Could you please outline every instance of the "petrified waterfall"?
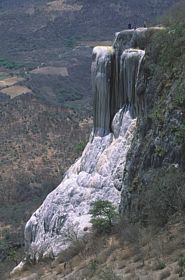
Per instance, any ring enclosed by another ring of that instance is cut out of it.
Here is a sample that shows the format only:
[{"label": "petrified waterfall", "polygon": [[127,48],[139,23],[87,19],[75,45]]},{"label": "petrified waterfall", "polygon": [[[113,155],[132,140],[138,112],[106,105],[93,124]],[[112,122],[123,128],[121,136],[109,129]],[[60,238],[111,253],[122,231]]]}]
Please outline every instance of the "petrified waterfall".
[{"label": "petrified waterfall", "polygon": [[51,253],[55,255],[69,246],[71,242],[68,237],[68,233],[71,227],[77,236],[82,236],[91,226],[89,222],[90,217],[88,213],[90,207],[93,202],[99,199],[111,200],[118,207],[120,198],[120,191],[122,188],[122,180],[127,153],[132,140],[136,124],[136,118],[140,112],[140,97],[137,93],[138,83],[141,67],[145,52],[139,49],[141,40],[143,47],[143,39],[147,29],[140,29],[138,30],[128,30],[116,34],[116,38],[112,47],[96,47],[93,51],[92,76],[94,99],[94,128],[90,140],[81,156],[71,168],[67,172],[61,184],[51,193],[47,197],[39,209],[35,212],[27,223],[25,229],[25,238],[27,257],[33,259],[38,259]]},{"label": "petrified waterfall", "polygon": [[119,95],[123,95],[122,100],[122,106],[125,105],[133,118],[138,116],[139,112],[139,98],[137,94],[137,85],[139,74],[141,63],[143,58],[145,54],[145,51],[141,50],[133,49],[128,49],[124,51],[123,50],[120,61],[120,82]]},{"label": "petrified waterfall", "polygon": [[112,114],[110,106],[111,106],[111,98],[113,90],[112,77],[112,70],[114,62],[114,49],[111,47],[95,47],[93,51],[92,74],[92,84],[94,96],[94,134],[101,136],[108,134],[110,131],[111,114]]},{"label": "petrified waterfall", "polygon": [[94,99],[94,136],[104,136],[113,131],[111,128],[112,121],[116,113],[123,107],[130,112],[131,118],[136,118],[140,112],[139,108],[140,104],[140,99],[137,93],[137,83],[139,76],[141,63],[143,58],[144,58],[145,52],[144,50],[128,48],[130,49],[125,49],[125,51],[121,43],[122,48],[122,52],[118,52],[119,47],[117,51],[112,47],[95,47],[93,51],[92,74],[92,80]]}]

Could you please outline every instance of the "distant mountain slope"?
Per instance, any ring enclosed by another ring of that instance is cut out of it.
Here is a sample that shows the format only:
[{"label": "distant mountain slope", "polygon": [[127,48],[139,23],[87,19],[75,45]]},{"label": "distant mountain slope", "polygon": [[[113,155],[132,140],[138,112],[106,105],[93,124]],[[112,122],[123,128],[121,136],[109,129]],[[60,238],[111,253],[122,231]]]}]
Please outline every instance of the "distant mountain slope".
[{"label": "distant mountain slope", "polygon": [[139,1],[134,0],[126,1],[114,1],[96,0],[92,1],[86,0],[58,0],[54,1],[42,0],[17,0],[13,1],[9,0],[3,0],[0,5],[1,25],[0,33],[2,41],[0,47],[0,51],[7,54],[12,55],[16,53],[32,51],[36,49],[60,48],[65,47],[65,41],[71,38],[83,39],[108,39],[112,38],[113,33],[125,28],[129,22],[137,26],[143,25],[143,21],[149,22],[153,21],[156,17],[163,13],[170,5],[176,2],[175,0],[164,0],[149,1],[145,0]]},{"label": "distant mountain slope", "polygon": [[[10,64],[11,75],[15,74],[15,70],[22,76],[26,77],[27,85],[32,90],[34,95],[41,97],[47,101],[64,104],[67,99],[61,98],[61,88],[68,95],[72,94],[74,98],[70,101],[85,99],[84,109],[91,99],[90,74],[91,53],[93,45],[104,44],[100,41],[108,41],[112,40],[114,33],[121,29],[125,29],[130,22],[134,26],[142,26],[145,20],[148,25],[158,16],[162,14],[171,5],[177,1],[169,0],[164,1],[160,0],[153,1],[143,0],[142,1],[128,0],[123,1],[119,0],[115,1],[96,0],[92,1],[84,0],[57,0],[53,1],[45,0],[2,0],[0,4],[0,36],[1,40],[0,49],[0,72],[4,70],[1,66],[7,68],[7,64]],[[30,71],[45,66],[66,67],[68,73],[68,77],[60,77],[56,80],[56,75],[34,75]],[[12,67],[12,63],[16,64],[20,64],[20,67]],[[50,92],[49,97],[47,92]]]},{"label": "distant mountain slope", "polygon": [[[82,94],[81,99],[90,95],[90,65],[91,49],[94,44],[99,44],[91,41],[98,41],[101,46],[101,41],[112,40],[113,34],[119,30],[126,28],[129,22],[134,26],[142,26],[145,20],[149,24],[158,16],[162,14],[169,6],[176,2],[175,0],[168,0],[164,1],[160,0],[152,1],[145,0],[139,1],[132,0],[128,1],[98,0],[93,1],[83,0],[57,0],[53,1],[43,0],[14,0],[2,0],[0,4],[0,36],[1,40],[0,49],[0,67],[1,65],[1,59],[7,60],[22,64],[22,68],[21,75],[28,74],[30,67],[33,69],[44,65],[50,66],[67,67],[69,75],[67,78],[61,77],[60,81],[56,81],[54,75],[50,76],[48,86],[48,77],[44,76],[39,76],[40,84],[38,88],[38,80],[36,76],[31,74],[29,75],[30,86],[35,94],[44,97],[46,90],[46,86],[53,93],[49,101],[55,100],[61,104],[61,99],[57,97],[61,88],[72,93]],[[83,77],[80,84],[78,81],[81,77]]]}]

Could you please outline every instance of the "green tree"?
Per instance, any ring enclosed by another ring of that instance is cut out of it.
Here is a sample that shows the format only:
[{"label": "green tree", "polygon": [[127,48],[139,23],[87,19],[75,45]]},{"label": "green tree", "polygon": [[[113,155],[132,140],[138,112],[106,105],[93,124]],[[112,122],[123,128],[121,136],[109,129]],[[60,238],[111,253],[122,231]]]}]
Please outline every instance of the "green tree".
[{"label": "green tree", "polygon": [[92,224],[94,229],[99,233],[110,233],[113,225],[113,220],[115,220],[118,215],[115,205],[114,207],[111,202],[106,200],[99,200],[95,202],[89,212],[92,216],[91,220],[90,221]]}]

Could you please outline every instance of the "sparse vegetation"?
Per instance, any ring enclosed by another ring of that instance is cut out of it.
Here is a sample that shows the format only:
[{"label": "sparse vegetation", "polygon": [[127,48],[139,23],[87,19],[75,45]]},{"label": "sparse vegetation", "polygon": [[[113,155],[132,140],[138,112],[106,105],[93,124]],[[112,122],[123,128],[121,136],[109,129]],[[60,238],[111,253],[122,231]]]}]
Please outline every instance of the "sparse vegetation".
[{"label": "sparse vegetation", "polygon": [[0,237],[0,272],[1,270],[4,262],[7,262],[14,265],[15,266],[19,263],[21,255],[23,252],[23,245],[24,243],[23,238],[23,234],[19,231],[21,230],[17,230],[17,232],[12,232],[11,229],[6,229],[2,230],[1,228]]},{"label": "sparse vegetation", "polygon": [[[46,260],[39,264],[35,264],[34,267],[28,267],[28,270],[24,272],[21,277],[29,276],[33,272],[49,280],[55,275],[60,279],[64,278],[74,280],[88,279],[97,280],[114,280],[118,280],[133,279],[137,279],[142,274],[146,275],[146,279],[154,278],[152,279],[165,279],[171,275],[173,279],[179,279],[181,276],[181,266],[184,267],[184,254],[177,258],[176,251],[178,245],[178,252],[183,252],[184,250],[183,242],[185,229],[183,221],[183,216],[173,216],[168,225],[161,230],[155,231],[148,228],[143,228],[140,224],[135,225],[131,224],[129,228],[127,227],[129,224],[125,225],[124,243],[120,241],[119,236],[116,234],[103,236],[91,234],[85,237],[84,238],[83,256],[81,249],[74,254],[70,255],[71,250],[63,252],[56,260]],[[168,247],[173,247],[172,251],[167,250]],[[136,249],[137,246],[140,250]]]},{"label": "sparse vegetation", "polygon": [[79,38],[74,37],[70,37],[66,39],[64,43],[67,48],[73,48],[77,45],[78,39]]},{"label": "sparse vegetation", "polygon": [[5,72],[0,72],[0,80],[3,80],[9,77],[9,74]]},{"label": "sparse vegetation", "polygon": [[[65,171],[81,153],[74,148],[80,141],[88,139],[89,135],[89,130],[88,123],[82,128],[79,127],[78,122],[81,118],[74,111],[52,106],[48,104],[44,104],[32,96],[28,97],[25,96],[18,99],[14,99],[8,103],[0,105],[0,115],[2,122],[0,130],[1,137],[0,154],[1,161],[0,182],[0,219],[2,227],[11,224],[10,235],[15,237],[14,243],[5,240],[4,235],[1,244],[2,252],[6,252],[4,260],[0,266],[0,274],[0,278],[5,279],[1,274],[5,268],[10,271],[15,265],[15,262],[20,261],[20,251],[23,256],[23,249],[15,247],[20,243],[19,237],[20,231],[23,234],[25,222],[29,219],[30,215],[38,208],[48,193],[59,184]],[[15,236],[14,230],[19,234]],[[4,247],[8,245],[8,250]]]},{"label": "sparse vegetation", "polygon": [[[0,151],[1,157],[1,170],[0,197],[1,203],[7,203],[16,199],[19,201],[26,200],[30,194],[40,197],[41,193],[45,194],[60,183],[65,170],[80,155],[81,151],[78,145],[84,138],[84,142],[88,139],[89,133],[88,123],[83,128],[79,128],[78,121],[81,117],[72,111],[65,110],[61,108],[57,108],[47,105],[43,107],[41,103],[32,97],[26,102],[26,97],[21,100],[14,100],[5,106],[2,105],[1,117],[4,125],[1,128],[1,147]],[[45,129],[45,124],[47,124],[47,129]],[[14,169],[12,164],[15,164]],[[19,166],[22,166],[21,171]]]},{"label": "sparse vegetation", "polygon": [[58,92],[57,97],[59,103],[64,104],[66,101],[71,102],[69,101],[79,100],[83,98],[83,95],[80,93],[74,90],[75,91],[70,90],[72,91],[66,90],[60,90],[60,92]]},{"label": "sparse vegetation", "polygon": [[185,80],[184,80],[182,81],[181,81],[176,94],[174,98],[175,99],[174,101],[175,105],[180,107],[184,107],[185,103]]},{"label": "sparse vegetation", "polygon": [[8,69],[9,69],[13,70],[11,69],[17,70],[17,69],[25,67],[25,65],[20,63],[14,62],[4,58],[0,58],[0,66],[2,66]]},{"label": "sparse vegetation", "polygon": [[162,157],[165,155],[165,151],[166,152],[164,148],[160,146],[156,146],[155,152],[157,156]]},{"label": "sparse vegetation", "polygon": [[178,71],[178,69],[184,65],[185,59],[185,37],[184,35],[185,21],[184,17],[185,7],[184,3],[180,3],[174,8],[162,19],[162,23],[166,26],[166,29],[159,33],[156,33],[153,37],[153,51],[154,51],[153,55],[156,59],[156,62],[161,66],[167,71]]},{"label": "sparse vegetation", "polygon": [[74,148],[76,149],[74,150],[78,153],[81,153],[84,149],[86,145],[86,143],[82,141],[80,141],[80,142],[76,144]]},{"label": "sparse vegetation", "polygon": [[152,120],[154,124],[158,125],[163,123],[164,119],[164,117],[165,111],[163,107],[162,109],[160,105],[158,106],[156,106],[152,111],[149,116]]},{"label": "sparse vegetation", "polygon": [[184,275],[185,267],[185,256],[183,255],[181,255],[178,259],[178,265],[180,269],[179,273],[179,277],[182,277]]},{"label": "sparse vegetation", "polygon": [[90,271],[92,271],[93,275],[95,273],[98,268],[98,261],[96,259],[92,259],[89,263],[88,268],[89,266]]},{"label": "sparse vegetation", "polygon": [[157,264],[156,268],[157,270],[161,270],[165,268],[166,266],[166,265],[163,260],[159,259],[157,260]]},{"label": "sparse vegetation", "polygon": [[105,268],[107,269],[102,270],[98,273],[99,279],[104,280],[121,280],[121,278],[116,275],[113,270],[114,269],[109,268]]},{"label": "sparse vegetation", "polygon": [[143,188],[143,190],[139,207],[142,205],[141,210],[139,213],[141,221],[147,224],[154,224],[159,226],[163,226],[174,213],[179,211],[183,211],[185,206],[185,195],[184,186],[182,182],[185,182],[184,172],[178,168],[172,167],[167,170],[159,169],[152,172],[154,173],[149,175],[153,178],[151,185],[146,187],[148,188]]},{"label": "sparse vegetation", "polygon": [[177,142],[182,143],[184,143],[185,139],[185,124],[182,124],[180,125],[176,128],[175,134],[177,139]]}]

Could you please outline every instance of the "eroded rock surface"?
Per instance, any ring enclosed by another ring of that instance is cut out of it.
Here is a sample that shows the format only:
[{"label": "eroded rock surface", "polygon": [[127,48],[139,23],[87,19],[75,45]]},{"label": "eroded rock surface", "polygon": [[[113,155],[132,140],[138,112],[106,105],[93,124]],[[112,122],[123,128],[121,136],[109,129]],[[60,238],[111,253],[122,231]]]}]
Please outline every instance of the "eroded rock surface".
[{"label": "eroded rock surface", "polygon": [[[135,30],[127,30],[116,34],[116,38],[112,47],[96,47],[93,52],[92,74],[93,92],[95,97],[94,112],[94,128],[89,141],[81,157],[67,172],[61,184],[51,193],[47,197],[39,209],[35,212],[27,223],[25,230],[25,238],[27,257],[37,260],[43,256],[50,254],[57,255],[60,251],[65,249],[70,245],[71,241],[69,237],[72,230],[78,238],[81,236],[91,227],[90,220],[89,210],[92,203],[99,199],[110,200],[117,206],[119,205],[120,195],[119,191],[125,189],[122,184],[125,165],[127,154],[133,138],[136,125],[136,118],[145,113],[145,102],[143,102],[145,91],[145,84],[142,73],[142,63],[144,59],[145,53],[144,49],[139,49],[140,45],[144,48],[146,41],[147,28]],[[142,84],[142,93],[138,90]],[[134,41],[134,50],[132,47]]]},{"label": "eroded rock surface", "polygon": [[129,112],[124,113],[120,110],[115,118],[121,118],[121,126],[120,121],[115,124],[114,129],[117,133],[119,129],[119,136],[116,132],[116,138],[112,132],[103,137],[95,136],[93,141],[88,143],[80,159],[70,168],[61,184],[51,193],[48,196],[41,207],[34,213],[26,225],[25,234],[25,239],[30,257],[38,259],[42,256],[51,253],[57,255],[62,249],[66,249],[69,245],[71,241],[69,237],[70,231],[74,231],[80,238],[84,233],[84,229],[90,227],[89,218],[90,220],[89,209],[92,203],[99,199],[109,200],[118,206],[120,198],[119,191],[121,188],[124,166],[128,149],[130,145],[135,127],[136,120],[131,118]]}]

